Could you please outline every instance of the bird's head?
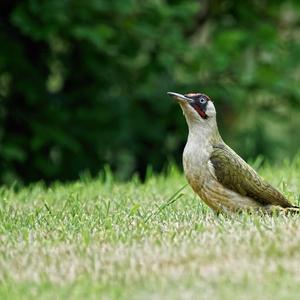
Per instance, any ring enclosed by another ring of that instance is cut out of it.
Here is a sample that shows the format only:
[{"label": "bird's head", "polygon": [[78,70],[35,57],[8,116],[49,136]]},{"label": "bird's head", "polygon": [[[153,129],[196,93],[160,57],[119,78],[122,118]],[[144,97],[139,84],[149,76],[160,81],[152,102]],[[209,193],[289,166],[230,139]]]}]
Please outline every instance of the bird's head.
[{"label": "bird's head", "polygon": [[196,93],[180,94],[172,92],[168,92],[168,95],[172,97],[177,100],[181,107],[185,116],[187,122],[190,128],[200,125],[202,127],[211,127],[216,124],[216,112],[215,107],[213,103],[210,98],[206,95],[201,93]]}]

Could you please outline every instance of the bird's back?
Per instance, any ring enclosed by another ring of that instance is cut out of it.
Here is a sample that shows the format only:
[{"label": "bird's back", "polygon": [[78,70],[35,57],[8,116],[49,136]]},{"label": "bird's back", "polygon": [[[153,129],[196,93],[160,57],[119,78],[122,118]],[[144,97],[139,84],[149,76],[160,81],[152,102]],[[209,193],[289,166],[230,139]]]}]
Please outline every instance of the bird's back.
[{"label": "bird's back", "polygon": [[225,143],[213,145],[213,150],[211,154],[210,160],[213,166],[216,177],[219,182],[227,188],[236,192],[243,196],[246,196],[251,198],[263,205],[278,205],[282,207],[294,207],[280,192],[267,182],[260,177],[253,168],[249,165],[229,147]]}]

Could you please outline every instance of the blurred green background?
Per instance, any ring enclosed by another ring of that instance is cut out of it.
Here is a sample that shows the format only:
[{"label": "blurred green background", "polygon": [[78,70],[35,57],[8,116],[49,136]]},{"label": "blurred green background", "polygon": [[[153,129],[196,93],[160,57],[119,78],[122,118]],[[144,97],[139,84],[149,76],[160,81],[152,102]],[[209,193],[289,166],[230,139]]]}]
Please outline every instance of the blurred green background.
[{"label": "blurred green background", "polygon": [[149,165],[156,171],[161,171],[171,160],[181,164],[181,154],[186,140],[187,130],[180,108],[165,95],[167,91],[187,92],[200,91],[210,95],[217,107],[219,127],[225,141],[247,159],[253,159],[259,155],[273,162],[293,157],[299,149],[300,103],[300,1],[262,1],[130,0],[22,0],[0,0],[0,182],[7,183],[18,180],[26,183],[42,179],[46,181],[75,179],[83,173],[97,174],[107,163],[120,179],[130,178],[133,173],[138,173],[143,177]]}]

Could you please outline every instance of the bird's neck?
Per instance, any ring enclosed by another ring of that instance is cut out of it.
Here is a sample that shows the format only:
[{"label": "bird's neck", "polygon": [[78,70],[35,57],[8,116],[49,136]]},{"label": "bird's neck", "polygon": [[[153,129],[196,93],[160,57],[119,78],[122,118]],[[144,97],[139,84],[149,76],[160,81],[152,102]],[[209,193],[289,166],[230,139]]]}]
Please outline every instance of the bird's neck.
[{"label": "bird's neck", "polygon": [[211,120],[204,124],[203,122],[192,122],[188,122],[189,132],[188,137],[188,141],[191,142],[202,144],[214,144],[221,143],[222,139],[219,133],[216,120],[214,119],[215,120]]}]

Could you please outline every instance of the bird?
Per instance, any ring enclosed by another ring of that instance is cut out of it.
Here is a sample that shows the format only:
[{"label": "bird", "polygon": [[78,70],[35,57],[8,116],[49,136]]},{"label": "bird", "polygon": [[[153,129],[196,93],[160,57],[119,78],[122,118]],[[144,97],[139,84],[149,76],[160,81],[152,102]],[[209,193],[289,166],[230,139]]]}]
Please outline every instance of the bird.
[{"label": "bird", "polygon": [[260,212],[270,214],[281,212],[292,213],[296,213],[300,212],[300,208],[294,205],[281,193],[264,179],[232,149],[223,141],[218,129],[216,115],[216,110],[213,102],[210,97],[202,93],[193,93],[181,94],[173,92],[166,93],[179,103],[185,117],[188,127],[188,138],[183,153],[183,170],[189,184],[197,195],[217,214],[222,213],[230,214],[240,212]]}]

